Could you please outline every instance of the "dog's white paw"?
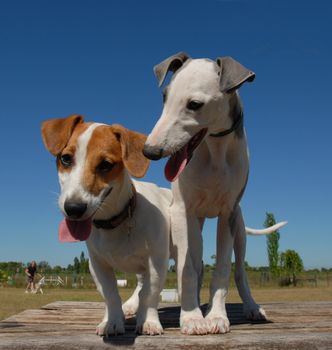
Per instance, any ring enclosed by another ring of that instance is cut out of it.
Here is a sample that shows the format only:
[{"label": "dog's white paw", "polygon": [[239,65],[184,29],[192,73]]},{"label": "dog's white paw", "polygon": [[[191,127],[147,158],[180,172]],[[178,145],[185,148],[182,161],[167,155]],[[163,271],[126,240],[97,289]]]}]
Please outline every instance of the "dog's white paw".
[{"label": "dog's white paw", "polygon": [[152,321],[147,320],[142,324],[137,324],[136,329],[136,333],[140,334],[149,335],[159,335],[163,334],[163,330],[162,326],[159,321],[160,320],[150,320]]},{"label": "dog's white paw", "polygon": [[208,322],[202,317],[204,316],[198,317],[200,316],[195,316],[193,317],[183,318],[181,322],[181,333],[189,335],[203,335],[208,333]]},{"label": "dog's white paw", "polygon": [[108,320],[110,321],[104,321],[99,324],[96,328],[96,334],[100,336],[104,336],[106,337],[119,335],[125,333],[124,323],[123,320],[114,321]]},{"label": "dog's white paw", "polygon": [[244,303],[243,309],[245,316],[248,320],[261,321],[267,320],[265,319],[267,318],[266,315],[265,311],[263,308],[256,304],[252,305],[245,305]]},{"label": "dog's white paw", "polygon": [[208,326],[208,333],[213,334],[222,334],[226,333],[230,331],[230,323],[227,317],[225,316],[219,316],[215,317],[211,316],[207,316],[206,318]]},{"label": "dog's white paw", "polygon": [[138,304],[131,302],[125,302],[122,306],[122,308],[125,318],[129,318],[135,315],[136,313],[138,308]]}]

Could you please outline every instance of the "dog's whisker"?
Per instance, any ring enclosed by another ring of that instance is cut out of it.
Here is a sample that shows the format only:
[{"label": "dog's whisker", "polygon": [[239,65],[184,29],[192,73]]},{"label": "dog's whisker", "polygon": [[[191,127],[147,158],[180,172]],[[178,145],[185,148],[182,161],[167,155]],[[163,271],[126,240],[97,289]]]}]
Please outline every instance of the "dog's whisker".
[{"label": "dog's whisker", "polygon": [[52,190],[51,190],[48,192],[54,195],[59,196],[60,196],[60,193],[56,191]]}]

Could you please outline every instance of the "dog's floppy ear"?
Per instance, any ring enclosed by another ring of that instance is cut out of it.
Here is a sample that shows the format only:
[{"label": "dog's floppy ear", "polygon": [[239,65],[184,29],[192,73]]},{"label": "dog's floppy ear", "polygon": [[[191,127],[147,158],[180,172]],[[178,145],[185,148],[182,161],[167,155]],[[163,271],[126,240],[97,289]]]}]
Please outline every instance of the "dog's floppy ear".
[{"label": "dog's floppy ear", "polygon": [[154,72],[159,83],[159,87],[162,85],[165,79],[168,72],[168,71],[172,71],[173,73],[179,69],[184,63],[186,60],[190,58],[187,54],[183,52],[180,52],[176,54],[171,56],[160,63],[158,65],[154,66]]},{"label": "dog's floppy ear", "polygon": [[143,177],[148,169],[150,162],[143,154],[143,149],[147,136],[143,134],[137,132],[131,131],[118,124],[115,124],[111,126],[114,133],[118,139],[121,145],[122,157],[124,165],[131,175],[135,177],[139,178]]},{"label": "dog's floppy ear", "polygon": [[83,117],[79,115],[73,115],[66,118],[51,119],[46,121],[42,123],[41,129],[43,142],[48,150],[52,155],[56,156],[64,149],[70,138],[75,128],[78,124],[83,122]]},{"label": "dog's floppy ear", "polygon": [[245,81],[252,82],[255,78],[255,73],[249,70],[242,65],[231,57],[219,57],[216,61],[220,69],[220,88],[221,92],[231,92],[234,90],[239,88]]}]

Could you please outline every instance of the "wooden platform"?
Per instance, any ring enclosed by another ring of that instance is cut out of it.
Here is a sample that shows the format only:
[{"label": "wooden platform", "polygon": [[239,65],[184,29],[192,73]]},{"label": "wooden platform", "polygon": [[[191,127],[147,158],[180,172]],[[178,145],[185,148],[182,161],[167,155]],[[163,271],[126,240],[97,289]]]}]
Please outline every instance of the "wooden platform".
[{"label": "wooden platform", "polygon": [[160,316],[165,332],[163,336],[137,336],[134,332],[134,319],[126,320],[126,335],[112,338],[106,340],[94,335],[95,327],[100,321],[103,315],[104,307],[102,303],[88,302],[55,302],[36,310],[28,310],[0,322],[0,349],[43,349],[47,350],[58,349],[70,350],[75,349],[108,349],[112,348],[129,349],[165,349],[169,350],[178,349],[192,350],[205,349],[262,349],[266,350],[275,349],[299,349],[303,350],[324,349],[332,349],[332,302],[280,303],[271,303],[262,305],[268,314],[269,321],[262,323],[250,323],[243,318],[241,304],[227,304],[227,310],[231,323],[231,332],[224,335],[189,336],[180,334],[178,326],[179,306],[161,305],[159,310]]}]

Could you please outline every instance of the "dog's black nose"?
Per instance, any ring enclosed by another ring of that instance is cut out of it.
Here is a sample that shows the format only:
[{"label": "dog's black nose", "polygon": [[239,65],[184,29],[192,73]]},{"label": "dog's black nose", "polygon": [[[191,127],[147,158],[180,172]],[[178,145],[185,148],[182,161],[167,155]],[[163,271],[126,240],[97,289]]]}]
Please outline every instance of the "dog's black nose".
[{"label": "dog's black nose", "polygon": [[145,144],[143,149],[143,153],[146,158],[153,160],[158,160],[162,158],[163,149],[158,147],[147,145],[149,144]]},{"label": "dog's black nose", "polygon": [[64,209],[69,218],[74,219],[78,219],[82,217],[85,212],[87,208],[87,204],[86,203],[78,202],[65,201],[64,205]]}]

